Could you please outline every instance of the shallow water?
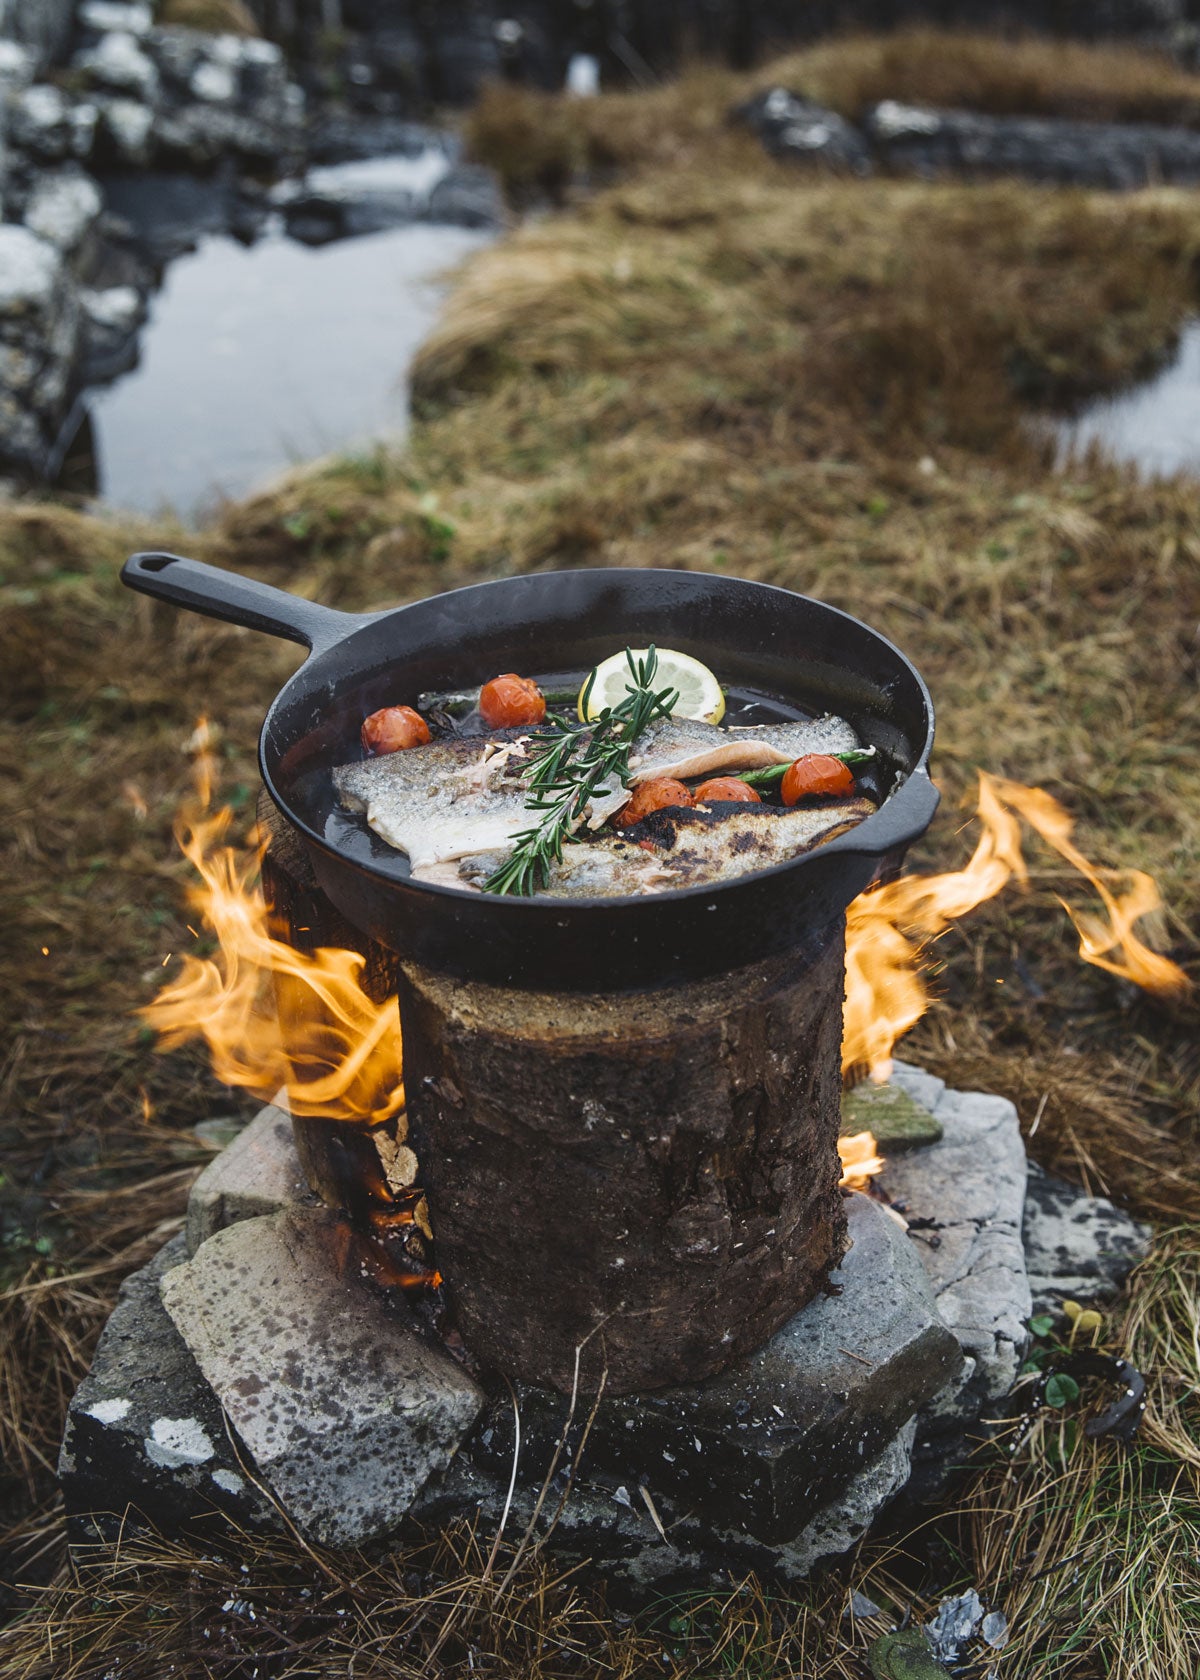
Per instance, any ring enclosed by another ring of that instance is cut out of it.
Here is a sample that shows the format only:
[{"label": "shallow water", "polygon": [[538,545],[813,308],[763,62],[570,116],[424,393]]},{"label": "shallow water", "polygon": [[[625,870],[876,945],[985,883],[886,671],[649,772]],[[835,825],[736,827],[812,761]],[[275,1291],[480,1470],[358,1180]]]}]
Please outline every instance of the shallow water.
[{"label": "shallow water", "polygon": [[1148,479],[1183,472],[1200,474],[1200,322],[1192,322],[1183,329],[1176,357],[1153,377],[1116,396],[1094,402],[1073,419],[1058,423],[1056,429],[1064,459],[1096,442],[1116,460],[1136,465]]},{"label": "shallow water", "polygon": [[[446,272],[492,236],[488,232],[422,222],[313,248],[289,239],[276,224],[252,247],[210,232],[194,250],[171,261],[142,333],[138,366],[90,399],[99,494],[115,505],[155,512],[170,508],[191,519],[221,497],[239,496],[296,462],[402,435],[407,422],[406,369],[441,308]],[[377,160],[313,174],[358,177],[410,187],[418,201],[445,171],[444,158]]]}]

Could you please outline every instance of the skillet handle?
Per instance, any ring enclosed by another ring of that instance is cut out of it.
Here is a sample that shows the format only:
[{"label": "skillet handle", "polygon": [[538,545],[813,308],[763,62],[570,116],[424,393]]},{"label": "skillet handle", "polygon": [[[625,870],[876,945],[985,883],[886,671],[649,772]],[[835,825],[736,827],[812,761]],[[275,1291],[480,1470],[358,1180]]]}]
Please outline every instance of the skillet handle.
[{"label": "skillet handle", "polygon": [[133,554],[121,569],[121,582],[140,592],[205,615],[297,642],[316,652],[328,648],[372,615],[350,614],[315,603],[236,573],[180,556],[154,552]]}]

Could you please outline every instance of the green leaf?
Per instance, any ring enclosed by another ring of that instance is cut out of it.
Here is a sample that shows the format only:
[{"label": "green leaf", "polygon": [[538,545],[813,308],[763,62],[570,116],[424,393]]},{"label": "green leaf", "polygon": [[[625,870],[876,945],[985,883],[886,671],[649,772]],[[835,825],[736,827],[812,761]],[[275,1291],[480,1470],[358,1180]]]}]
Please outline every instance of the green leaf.
[{"label": "green leaf", "polygon": [[1052,1407],[1058,1409],[1078,1399],[1080,1392],[1079,1386],[1074,1378],[1064,1372],[1056,1372],[1046,1381],[1044,1397],[1047,1404]]},{"label": "green leaf", "polygon": [[1040,1338],[1049,1335],[1054,1327],[1054,1320],[1051,1314],[1040,1314],[1028,1319],[1028,1327],[1033,1335]]}]

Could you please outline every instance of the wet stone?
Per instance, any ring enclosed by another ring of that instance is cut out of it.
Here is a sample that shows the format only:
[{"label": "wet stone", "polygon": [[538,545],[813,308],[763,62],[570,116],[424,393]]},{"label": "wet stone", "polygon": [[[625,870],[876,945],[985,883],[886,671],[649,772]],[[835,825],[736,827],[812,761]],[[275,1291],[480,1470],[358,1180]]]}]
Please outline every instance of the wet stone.
[{"label": "wet stone", "polygon": [[451,1459],[483,1404],[483,1394],[459,1365],[423,1339],[403,1308],[388,1306],[355,1276],[348,1229],[334,1216],[294,1209],[269,1218],[243,1220],[211,1235],[192,1259],[163,1278],[163,1302],[242,1439],[295,1526],[309,1539],[329,1545],[358,1545],[394,1530],[429,1475]]},{"label": "wet stone", "polygon": [[274,1506],[257,1490],[227,1433],[220,1405],[161,1303],[161,1278],[187,1258],[181,1235],[172,1240],[149,1265],[126,1280],[96,1350],[91,1370],[71,1402],[58,1467],[73,1545],[115,1542],[140,1516],[168,1535],[190,1531],[210,1537],[223,1531],[228,1521],[260,1532],[283,1527]]},{"label": "wet stone", "polygon": [[201,1173],[189,1194],[186,1231],[189,1254],[194,1255],[202,1243],[222,1229],[239,1221],[269,1215],[293,1205],[320,1206],[307,1187],[295,1147],[290,1115],[277,1108],[266,1106]]},{"label": "wet stone", "polygon": [[[956,1341],[941,1321],[919,1259],[898,1224],[865,1195],[847,1198],[852,1248],[830,1280],[839,1292],[817,1297],[755,1354],[705,1383],[602,1400],[587,1444],[589,1473],[633,1481],[724,1527],[735,1527],[770,1545],[796,1540],[816,1509],[834,1500],[893,1441],[916,1411],[953,1381],[961,1361]],[[569,1401],[546,1390],[519,1389],[524,1475],[544,1476],[563,1430]],[[471,1440],[470,1455],[494,1472],[511,1463],[511,1405],[504,1389]],[[582,1399],[576,1407],[577,1437],[591,1406]]]},{"label": "wet stone", "polygon": [[1148,1254],[1153,1233],[1105,1198],[1094,1197],[1030,1162],[1023,1222],[1023,1236],[1033,1308],[1037,1312],[1060,1310],[1063,1299],[1074,1299],[1083,1304],[1111,1301],[1127,1275]]},{"label": "wet stone", "polygon": [[861,132],[835,112],[822,107],[785,88],[777,86],[758,93],[732,113],[733,119],[751,129],[761,140],[766,150],[776,157],[863,176],[871,173],[873,166],[870,150]]}]

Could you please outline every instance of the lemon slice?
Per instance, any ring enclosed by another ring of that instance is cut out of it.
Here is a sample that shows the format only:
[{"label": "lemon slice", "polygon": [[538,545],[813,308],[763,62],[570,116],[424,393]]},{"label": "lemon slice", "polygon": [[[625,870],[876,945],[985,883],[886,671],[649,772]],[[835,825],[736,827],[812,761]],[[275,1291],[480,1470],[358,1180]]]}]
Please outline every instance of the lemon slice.
[{"label": "lemon slice", "polygon": [[[679,693],[671,715],[718,724],[725,713],[725,698],[718,680],[708,667],[688,655],[665,648],[657,648],[658,663],[653,682],[654,689],[673,688]],[[626,655],[624,650],[601,663],[596,669],[586,712],[584,706],[585,682],[579,696],[578,715],[585,722],[598,717],[604,709],[619,704],[631,690],[633,683]],[[632,649],[635,661],[646,658],[649,649]]]}]

